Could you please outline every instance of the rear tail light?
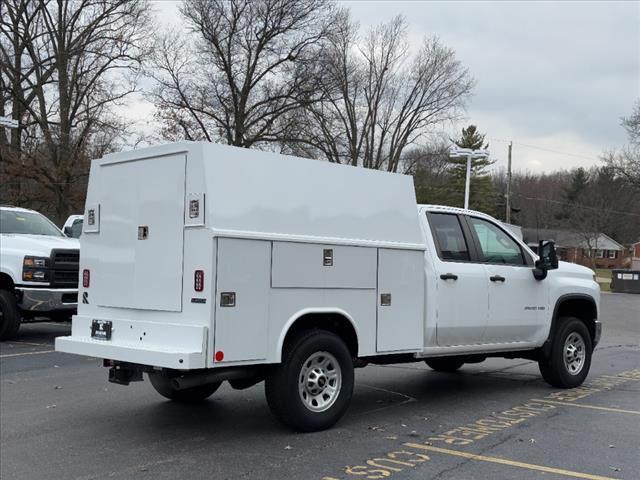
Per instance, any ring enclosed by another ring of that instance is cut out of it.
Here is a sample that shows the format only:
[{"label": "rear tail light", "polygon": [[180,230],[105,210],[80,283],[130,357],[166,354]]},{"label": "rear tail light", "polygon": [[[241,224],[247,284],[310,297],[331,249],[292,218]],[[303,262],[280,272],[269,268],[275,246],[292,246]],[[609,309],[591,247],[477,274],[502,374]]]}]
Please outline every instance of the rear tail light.
[{"label": "rear tail light", "polygon": [[82,278],[82,282],[83,288],[89,288],[90,284],[90,272],[88,269],[84,269],[83,271]]},{"label": "rear tail light", "polygon": [[204,289],[204,271],[202,270],[195,270],[194,275],[194,290],[197,292],[202,292]]}]

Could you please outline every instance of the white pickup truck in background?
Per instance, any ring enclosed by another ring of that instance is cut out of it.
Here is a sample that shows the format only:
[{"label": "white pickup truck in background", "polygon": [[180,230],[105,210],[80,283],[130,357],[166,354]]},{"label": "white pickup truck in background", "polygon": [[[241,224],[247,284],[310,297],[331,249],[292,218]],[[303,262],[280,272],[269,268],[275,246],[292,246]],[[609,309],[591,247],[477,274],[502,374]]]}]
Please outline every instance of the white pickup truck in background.
[{"label": "white pickup truck in background", "polygon": [[22,320],[41,316],[57,319],[68,319],[76,311],[78,290],[79,242],[75,239],[67,238],[51,221],[36,211],[9,206],[0,206],[0,341],[16,337]]},{"label": "white pickup truck in background", "polygon": [[538,360],[543,378],[556,387],[580,386],[589,372],[592,352],[600,337],[599,288],[590,269],[557,261],[553,242],[540,242],[540,258],[496,220],[482,213],[446,207],[416,205],[412,177],[206,143],[185,142],[109,155],[92,163],[81,239],[81,302],[70,336],[55,339],[58,351],[103,358],[111,381],[122,384],[142,380],[145,371],[158,393],[175,401],[205,400],[226,380],[235,388],[245,388],[264,380],[268,405],[279,420],[297,430],[312,431],[330,427],[343,415],[352,397],[355,365],[424,361],[435,370],[454,371],[466,363],[482,361],[489,356]]}]

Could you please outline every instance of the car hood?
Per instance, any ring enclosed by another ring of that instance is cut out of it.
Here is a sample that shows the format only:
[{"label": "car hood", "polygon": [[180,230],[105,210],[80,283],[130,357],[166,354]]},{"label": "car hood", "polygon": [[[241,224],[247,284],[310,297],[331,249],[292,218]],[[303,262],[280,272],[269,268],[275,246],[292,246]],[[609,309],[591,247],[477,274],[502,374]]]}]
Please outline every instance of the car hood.
[{"label": "car hood", "polygon": [[66,237],[60,237],[41,235],[13,234],[2,234],[0,237],[0,250],[18,250],[26,255],[49,257],[52,249],[79,249],[79,240]]},{"label": "car hood", "polygon": [[560,261],[558,267],[558,271],[564,274],[567,274],[572,276],[581,277],[592,279],[595,272],[591,269],[581,265],[568,262]]}]

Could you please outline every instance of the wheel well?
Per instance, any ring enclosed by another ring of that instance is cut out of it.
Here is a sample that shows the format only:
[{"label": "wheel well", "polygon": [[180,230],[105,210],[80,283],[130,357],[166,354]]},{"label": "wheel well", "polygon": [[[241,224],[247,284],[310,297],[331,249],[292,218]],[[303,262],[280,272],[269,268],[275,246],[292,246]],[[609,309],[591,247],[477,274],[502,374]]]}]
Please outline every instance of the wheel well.
[{"label": "wheel well", "polygon": [[4,273],[0,273],[0,289],[3,289],[13,291],[14,289],[14,285],[13,281],[9,275]]},{"label": "wheel well", "polygon": [[283,345],[284,350],[288,343],[298,336],[301,332],[313,329],[319,329],[329,331],[339,336],[345,343],[354,358],[358,356],[358,344],[357,335],[353,326],[347,317],[339,313],[309,313],[301,316],[290,327],[285,337]]},{"label": "wheel well", "polygon": [[583,321],[587,327],[591,336],[592,340],[595,338],[595,321],[597,318],[597,309],[593,300],[586,298],[569,298],[564,300],[558,305],[555,317],[556,323],[556,326],[560,325],[556,322],[562,317],[575,317]]}]

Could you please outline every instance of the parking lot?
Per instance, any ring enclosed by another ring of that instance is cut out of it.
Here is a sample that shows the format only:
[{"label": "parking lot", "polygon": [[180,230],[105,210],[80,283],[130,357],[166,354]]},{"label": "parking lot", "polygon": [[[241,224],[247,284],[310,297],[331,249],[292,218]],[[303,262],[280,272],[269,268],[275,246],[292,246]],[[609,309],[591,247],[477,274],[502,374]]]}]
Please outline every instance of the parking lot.
[{"label": "parking lot", "polygon": [[237,478],[374,479],[419,479],[640,478],[640,295],[602,294],[603,340],[595,352],[591,372],[584,387],[569,391],[554,390],[541,380],[535,362],[497,359],[466,366],[456,374],[436,373],[421,363],[392,366],[371,366],[356,371],[356,387],[351,407],[346,416],[331,430],[310,434],[291,433],[270,416],[261,384],[240,392],[225,385],[208,401],[191,407],[165,401],[145,382],[125,387],[107,383],[107,372],[98,360],[53,352],[54,337],[69,333],[69,324],[42,323],[25,325],[18,340],[1,344],[0,411],[1,415],[0,476],[3,480],[15,479],[174,478],[217,479]]}]

